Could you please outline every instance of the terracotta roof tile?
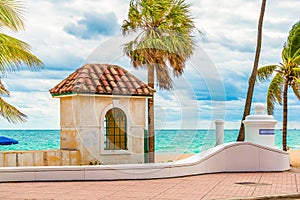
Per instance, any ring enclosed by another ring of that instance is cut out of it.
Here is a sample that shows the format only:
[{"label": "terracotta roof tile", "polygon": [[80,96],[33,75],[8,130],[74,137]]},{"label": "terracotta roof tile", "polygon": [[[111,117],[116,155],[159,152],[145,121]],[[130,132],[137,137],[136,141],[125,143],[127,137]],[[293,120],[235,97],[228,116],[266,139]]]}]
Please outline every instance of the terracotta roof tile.
[{"label": "terracotta roof tile", "polygon": [[57,95],[61,95],[73,93],[80,93],[101,94],[124,95],[152,96],[155,90],[151,88],[140,80],[131,74],[126,70],[116,65],[100,64],[86,64],[71,74],[67,78],[63,80],[53,88],[49,90],[53,96]]},{"label": "terracotta roof tile", "polygon": [[142,87],[138,84],[138,83],[134,81],[133,84],[135,88],[135,89],[140,88]]},{"label": "terracotta roof tile", "polygon": [[93,85],[92,80],[88,78],[85,78],[85,83],[88,85]]},{"label": "terracotta roof tile", "polygon": [[125,76],[121,76],[122,81],[127,82],[130,80]]},{"label": "terracotta roof tile", "polygon": [[113,81],[111,81],[109,82],[111,87],[113,88],[117,88],[118,87],[117,84]]},{"label": "terracotta roof tile", "polygon": [[95,73],[91,73],[90,75],[93,80],[98,80],[99,78]]},{"label": "terracotta roof tile", "polygon": [[105,87],[105,88],[108,93],[112,93],[112,88],[108,86]]},{"label": "terracotta roof tile", "polygon": [[[80,77],[77,79],[77,84],[84,83],[84,78]],[[64,85],[63,84],[63,86],[64,86]]]},{"label": "terracotta roof tile", "polygon": [[142,92],[143,94],[142,89],[139,88],[137,89],[136,90],[138,94],[142,94]]},{"label": "terracotta roof tile", "polygon": [[101,85],[97,85],[97,90],[101,92],[99,93],[103,93],[104,91],[103,87]]},{"label": "terracotta roof tile", "polygon": [[128,82],[124,82],[127,88],[132,89],[133,87],[133,86],[130,82],[126,81]]},{"label": "terracotta roof tile", "polygon": [[121,88],[122,95],[123,94],[128,94],[128,90],[124,89],[126,88]]},{"label": "terracotta roof tile", "polygon": [[101,86],[102,85],[100,81],[97,79],[93,79],[93,83],[94,82],[96,86]]},{"label": "terracotta roof tile", "polygon": [[108,82],[106,80],[102,80],[102,82],[105,87],[109,86]]},{"label": "terracotta roof tile", "polygon": [[95,68],[95,72],[98,74],[102,74],[102,72],[100,68]]},{"label": "terracotta roof tile", "polygon": [[114,81],[115,80],[110,74],[106,74],[106,77],[108,81]]},{"label": "terracotta roof tile", "polygon": [[118,74],[121,76],[125,76],[125,75],[122,69],[121,68],[117,68]]},{"label": "terracotta roof tile", "polygon": [[121,80],[120,76],[116,75],[114,75],[115,80],[118,82],[122,81]]},{"label": "terracotta roof tile", "polygon": [[126,85],[122,82],[117,82],[118,86],[121,88],[126,88]]}]

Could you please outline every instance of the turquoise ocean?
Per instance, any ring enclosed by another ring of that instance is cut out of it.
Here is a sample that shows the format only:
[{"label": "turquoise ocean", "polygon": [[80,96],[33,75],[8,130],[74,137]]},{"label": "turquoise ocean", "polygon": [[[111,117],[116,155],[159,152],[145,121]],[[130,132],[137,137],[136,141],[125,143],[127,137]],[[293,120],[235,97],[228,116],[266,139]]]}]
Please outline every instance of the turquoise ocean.
[{"label": "turquoise ocean", "polygon": [[[170,152],[175,153],[198,153],[209,148],[213,147],[215,144],[215,130],[157,130],[155,140],[155,148],[156,152],[166,153]],[[0,151],[27,150],[35,150],[60,149],[60,130],[0,130],[0,136],[4,136],[13,138],[19,141],[19,144],[6,146],[0,145]],[[287,139],[287,146],[293,149],[300,149],[300,130],[288,130]],[[230,142],[234,142],[236,139],[238,134],[238,130],[225,130],[224,135],[225,143]],[[275,130],[275,142],[277,147],[281,148],[281,140],[282,138],[280,130]]]}]

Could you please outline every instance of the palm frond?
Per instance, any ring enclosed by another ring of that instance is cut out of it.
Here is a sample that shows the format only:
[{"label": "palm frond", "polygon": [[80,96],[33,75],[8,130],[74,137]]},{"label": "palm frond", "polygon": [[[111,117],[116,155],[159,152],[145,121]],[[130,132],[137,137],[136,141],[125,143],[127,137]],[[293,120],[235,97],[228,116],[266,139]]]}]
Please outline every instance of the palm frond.
[{"label": "palm frond", "polygon": [[296,22],[298,23],[295,23],[289,33],[289,35],[287,41],[284,46],[284,48],[283,50],[286,57],[289,58],[293,59],[297,57],[300,53],[299,48],[300,50],[300,21]]},{"label": "palm frond", "polygon": [[160,90],[161,89],[169,90],[173,89],[174,84],[170,76],[170,73],[167,66],[164,62],[159,63],[161,64],[154,64],[156,65],[155,67],[157,82],[157,84]]},{"label": "palm frond", "polygon": [[[300,55],[296,57],[292,60],[298,65],[300,65]],[[299,50],[300,52],[300,49]]]},{"label": "palm frond", "polygon": [[278,65],[270,65],[262,67],[257,70],[257,77],[260,82],[266,81],[267,80],[271,77],[274,72],[275,69],[278,68]]},{"label": "palm frond", "polygon": [[[165,18],[164,16],[165,23],[162,24],[161,28],[166,29],[170,29],[175,31],[179,33],[179,34],[182,33],[186,34],[186,33],[190,34],[193,30],[195,28],[194,23],[189,10],[190,5],[185,3],[183,0],[175,0],[171,1],[171,6],[168,13],[167,12]],[[168,26],[171,24],[171,27]]]},{"label": "palm frond", "polygon": [[300,99],[300,83],[299,82],[295,82],[295,83],[291,85],[292,89],[293,89],[293,93],[295,94],[299,101]]},{"label": "palm frond", "polygon": [[25,122],[26,122],[26,120],[27,116],[23,113],[13,106],[6,102],[0,97],[0,115],[4,118],[10,122],[14,123]]},{"label": "palm frond", "polygon": [[26,65],[31,69],[35,70],[39,69],[43,65],[41,61],[35,56],[30,52],[30,46],[26,43],[22,41],[9,36],[5,34],[0,34],[0,53],[1,51],[0,58],[0,72],[3,73],[17,70],[21,68],[22,68],[22,63]]},{"label": "palm frond", "polygon": [[0,93],[1,97],[3,95],[9,95],[9,91],[5,88],[1,81],[1,78],[0,81]]},{"label": "palm frond", "polygon": [[300,68],[292,68],[291,71],[291,75],[296,78],[299,79],[300,77]]},{"label": "palm frond", "polygon": [[[281,54],[283,63],[280,64],[283,66],[284,66],[288,64],[288,59],[289,61],[288,56],[288,51],[285,50],[285,48],[283,49]],[[285,42],[284,47],[286,44]]]},{"label": "palm frond", "polygon": [[145,37],[145,34],[142,34],[134,40],[129,42],[125,44],[123,50],[126,55],[131,58],[134,67],[142,66],[148,63],[156,64],[158,60],[162,60],[166,63],[169,63],[173,70],[174,76],[178,76],[182,75],[185,61],[191,56],[194,43],[191,38],[187,35],[179,34],[174,31],[158,29],[155,30],[153,29],[148,30],[148,37]]},{"label": "palm frond", "polygon": [[268,114],[273,114],[274,106],[276,102],[282,105],[282,95],[284,83],[284,79],[281,74],[277,73],[273,79],[272,80],[269,86],[267,96],[267,108]]},{"label": "palm frond", "polygon": [[128,20],[125,20],[123,21],[122,30],[123,35],[125,35],[129,32],[131,31],[135,31],[137,29],[142,26],[142,17],[138,8],[138,2],[134,1],[136,0],[131,0],[128,14]]},{"label": "palm frond", "polygon": [[24,22],[24,18],[23,16],[25,12],[24,9],[24,5],[21,1],[11,0],[1,0],[0,3],[0,27],[6,27],[14,31],[23,30],[24,30],[24,25],[23,20]]}]

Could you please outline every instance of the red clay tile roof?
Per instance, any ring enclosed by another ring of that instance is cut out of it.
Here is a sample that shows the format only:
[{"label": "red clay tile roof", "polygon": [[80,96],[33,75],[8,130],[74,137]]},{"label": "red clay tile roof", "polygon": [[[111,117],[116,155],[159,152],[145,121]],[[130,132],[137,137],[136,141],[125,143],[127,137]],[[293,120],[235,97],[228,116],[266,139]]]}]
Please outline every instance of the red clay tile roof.
[{"label": "red clay tile roof", "polygon": [[54,96],[83,93],[84,94],[92,94],[115,95],[123,95],[146,96],[152,96],[155,90],[151,88],[126,70],[116,65],[102,64],[86,64],[78,69],[57,85],[49,91]]}]

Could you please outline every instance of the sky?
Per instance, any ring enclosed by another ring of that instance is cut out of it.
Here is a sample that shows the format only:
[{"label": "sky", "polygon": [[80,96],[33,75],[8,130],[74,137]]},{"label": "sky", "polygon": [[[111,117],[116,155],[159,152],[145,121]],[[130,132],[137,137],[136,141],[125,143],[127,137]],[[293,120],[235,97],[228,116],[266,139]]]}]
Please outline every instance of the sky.
[{"label": "sky", "polygon": [[[11,124],[0,118],[0,129],[60,129],[59,108],[59,99],[51,97],[49,90],[74,71],[86,63],[112,63],[122,66],[141,79],[146,82],[145,71],[133,69],[128,58],[122,53],[122,44],[131,39],[121,35],[121,24],[127,17],[129,0],[27,0],[25,3],[27,12],[25,17],[26,31],[15,33],[5,29],[4,32],[24,41],[31,45],[33,53],[43,61],[44,67],[41,71],[33,72],[26,69],[3,76],[3,83],[11,93],[11,97],[5,97],[6,100],[28,115],[28,121],[24,124]],[[254,60],[256,44],[257,26],[261,4],[261,0],[233,0],[229,3],[225,0],[212,1],[208,0],[185,0],[191,5],[190,10],[196,26],[203,34],[194,33],[196,44],[193,56],[186,64],[185,73],[181,78],[174,78],[175,87],[174,91],[157,91],[155,98],[155,117],[156,129],[202,129],[213,128],[215,119],[225,119],[225,129],[233,129],[238,128],[242,117],[247,88],[247,82],[251,72]],[[279,63],[281,59],[281,51],[290,29],[300,18],[299,8],[300,0],[268,0],[266,8],[263,30],[263,41],[259,66]],[[296,97],[290,92],[289,97],[289,128],[300,128],[300,104]],[[268,82],[256,85],[254,94],[253,103],[266,103],[266,94],[268,86]],[[275,108],[274,116],[278,123],[277,128],[281,128],[282,114],[282,107],[278,104]]]}]

